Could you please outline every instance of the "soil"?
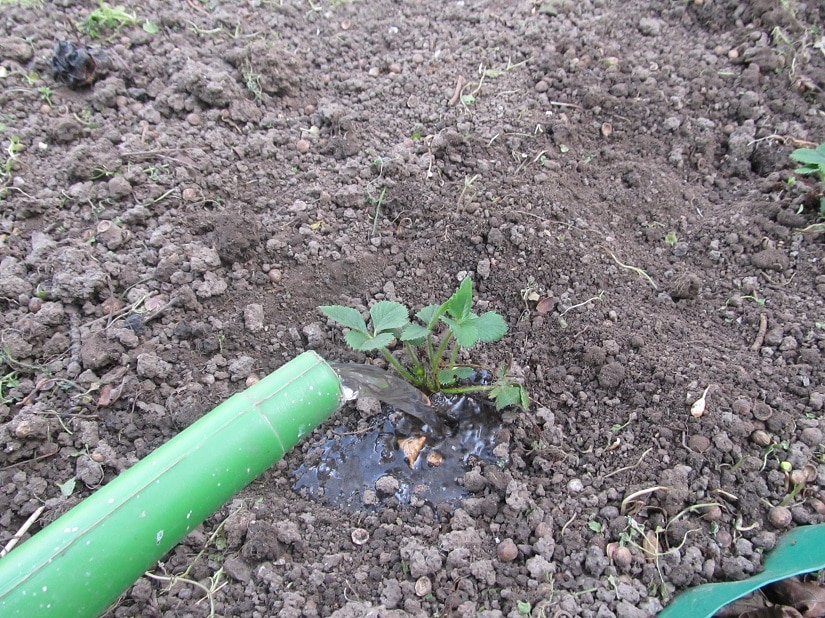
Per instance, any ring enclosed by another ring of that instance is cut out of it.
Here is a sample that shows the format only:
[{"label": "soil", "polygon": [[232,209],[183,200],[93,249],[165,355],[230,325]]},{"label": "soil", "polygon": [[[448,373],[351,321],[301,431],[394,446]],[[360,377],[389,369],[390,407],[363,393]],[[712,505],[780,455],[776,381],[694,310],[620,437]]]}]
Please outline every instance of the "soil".
[{"label": "soil", "polygon": [[[537,0],[409,1],[122,0],[138,21],[90,38],[72,31],[98,6],[95,2],[21,0],[1,3],[3,190],[0,206],[0,328],[4,357],[0,414],[0,542],[4,545],[41,504],[32,534],[247,384],[311,347],[331,361],[363,362],[316,306],[337,303],[365,308],[379,299],[401,300],[415,308],[445,299],[467,273],[474,277],[478,307],[502,313],[511,328],[505,340],[475,350],[469,361],[490,369],[506,362],[530,390],[530,410],[505,413],[504,461],[476,462],[460,480],[468,494],[456,507],[420,502],[348,513],[292,490],[295,469],[342,423],[369,420],[369,407],[347,407],[190,535],[153,572],[184,573],[211,588],[216,616],[257,616],[650,616],[686,587],[749,576],[786,527],[824,521],[825,244],[816,224],[821,184],[794,173],[791,151],[825,141],[825,4],[811,0]],[[211,609],[200,588],[143,578],[122,596],[110,616],[206,616]],[[55,80],[49,62],[59,39],[95,48],[93,86],[74,89]],[[810,475],[795,489],[786,470],[809,466]],[[689,408],[708,388],[704,415],[695,418]]]}]

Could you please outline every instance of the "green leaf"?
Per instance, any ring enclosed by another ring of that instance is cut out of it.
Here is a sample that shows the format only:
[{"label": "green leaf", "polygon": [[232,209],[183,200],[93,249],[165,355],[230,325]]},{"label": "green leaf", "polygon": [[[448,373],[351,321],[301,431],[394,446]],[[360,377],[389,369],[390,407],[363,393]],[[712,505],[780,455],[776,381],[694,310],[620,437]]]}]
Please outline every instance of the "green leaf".
[{"label": "green leaf", "polygon": [[418,319],[425,323],[429,329],[433,329],[438,319],[446,310],[446,303],[439,305],[435,304],[429,305],[423,308],[418,312],[415,315]]},{"label": "green leaf", "polygon": [[790,158],[796,161],[809,165],[813,165],[820,168],[825,167],[825,141],[815,149],[811,149],[803,148],[795,150],[790,154]]},{"label": "green leaf", "polygon": [[364,333],[368,333],[366,322],[358,311],[353,308],[337,305],[325,306],[318,307],[320,311],[329,318],[345,327]]},{"label": "green leaf", "polygon": [[160,30],[157,24],[151,21],[147,20],[143,23],[142,29],[146,32],[150,34],[157,34]]},{"label": "green leaf", "polygon": [[469,317],[472,304],[472,280],[467,276],[462,282],[459,287],[453,295],[447,302],[447,311],[451,317],[460,322],[462,322]]},{"label": "green leaf", "polygon": [[603,525],[599,522],[595,520],[589,520],[587,525],[590,530],[597,533],[601,533],[603,529]]},{"label": "green leaf", "polygon": [[526,408],[523,404],[526,400],[526,394],[521,384],[508,384],[495,388],[490,391],[490,395],[495,402],[496,409],[499,410],[512,406],[520,406]]},{"label": "green leaf", "polygon": [[75,476],[62,483],[58,483],[57,485],[60,490],[61,494],[65,497],[70,497],[74,491],[76,483]]},{"label": "green leaf", "polygon": [[399,303],[390,301],[379,301],[370,309],[370,313],[372,320],[373,332],[376,334],[386,331],[403,328],[409,321],[409,316],[408,309],[403,305]]},{"label": "green leaf", "polygon": [[360,331],[350,330],[345,333],[344,338],[347,343],[353,350],[360,351],[365,350],[368,342],[372,337],[368,334]]},{"label": "green leaf", "polygon": [[811,166],[805,165],[807,166],[800,167],[794,170],[796,174],[804,175],[809,174],[817,173],[821,170],[815,166]]},{"label": "green leaf", "polygon": [[483,342],[492,342],[500,340],[507,333],[507,325],[502,316],[496,312],[490,311],[475,318],[472,322],[478,330],[478,339]]},{"label": "green leaf", "polygon": [[449,386],[462,379],[467,379],[473,375],[474,371],[471,367],[455,367],[453,368],[440,370],[438,379],[441,386]]},{"label": "green leaf", "polygon": [[361,351],[370,351],[388,347],[394,341],[395,337],[390,333],[381,333],[375,336],[365,333],[352,330],[345,333],[345,340],[354,350]]},{"label": "green leaf", "polygon": [[469,322],[463,324],[446,316],[442,316],[442,320],[446,323],[456,339],[459,345],[465,348],[471,347],[477,343],[479,339],[478,329],[473,322]]},{"label": "green leaf", "polygon": [[421,341],[431,334],[432,331],[424,326],[413,323],[408,323],[403,328],[400,339],[403,341],[412,343]]}]

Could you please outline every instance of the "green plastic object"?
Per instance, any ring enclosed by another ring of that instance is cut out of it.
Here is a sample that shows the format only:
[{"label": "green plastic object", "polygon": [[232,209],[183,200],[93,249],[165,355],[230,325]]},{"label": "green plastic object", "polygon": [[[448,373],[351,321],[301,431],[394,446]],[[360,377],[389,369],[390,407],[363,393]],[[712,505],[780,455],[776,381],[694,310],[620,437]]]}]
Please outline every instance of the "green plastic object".
[{"label": "green plastic object", "polygon": [[343,401],[338,375],[315,352],[305,352],[244,391],[233,396],[11,552],[0,561],[0,617],[91,617],[100,615],[147,570],[201,522],[284,455],[289,449],[337,410]]},{"label": "green plastic object", "polygon": [[742,581],[707,584],[685,591],[681,594],[659,614],[659,618],[711,618],[718,610],[732,602],[768,584],[794,576],[820,570],[825,568],[825,524],[797,527],[782,536],[773,550],[767,555],[760,573]]}]

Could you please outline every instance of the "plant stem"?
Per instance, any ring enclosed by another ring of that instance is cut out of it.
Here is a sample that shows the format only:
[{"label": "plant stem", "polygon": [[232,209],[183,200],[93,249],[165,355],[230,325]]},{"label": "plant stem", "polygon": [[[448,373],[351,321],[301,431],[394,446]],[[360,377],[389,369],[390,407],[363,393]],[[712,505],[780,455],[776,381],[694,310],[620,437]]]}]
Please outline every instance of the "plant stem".
[{"label": "plant stem", "polygon": [[458,353],[461,346],[457,344],[453,347],[450,357],[449,369],[455,368]]},{"label": "plant stem", "polygon": [[[441,360],[448,345],[453,337],[452,332],[447,330],[435,354],[431,356],[431,369],[437,383],[440,387],[440,381],[438,377]],[[457,349],[459,346],[456,346]]]},{"label": "plant stem", "polygon": [[464,394],[486,392],[491,391],[496,385],[479,385],[477,386],[467,386],[447,388],[442,388],[441,392],[448,394]]},{"label": "plant stem", "polygon": [[413,384],[419,384],[420,381],[415,378],[411,373],[398,362],[386,348],[381,348],[380,351],[389,364],[390,363],[403,378]]}]

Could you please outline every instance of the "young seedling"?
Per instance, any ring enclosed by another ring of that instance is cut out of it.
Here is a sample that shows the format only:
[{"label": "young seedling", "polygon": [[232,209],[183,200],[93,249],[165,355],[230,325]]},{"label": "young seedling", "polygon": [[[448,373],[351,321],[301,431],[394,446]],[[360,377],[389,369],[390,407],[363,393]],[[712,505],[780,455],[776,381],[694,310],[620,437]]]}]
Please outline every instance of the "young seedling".
[{"label": "young seedling", "polygon": [[91,13],[78,25],[78,30],[92,38],[98,38],[103,30],[111,30],[116,32],[125,26],[134,25],[138,23],[137,15],[133,13],[129,13],[125,7],[119,6],[112,7],[107,2],[100,2],[99,7]]},{"label": "young seedling", "polygon": [[[349,330],[345,334],[345,341],[354,351],[378,351],[401,376],[416,387],[429,393],[440,392],[452,394],[484,393],[494,401],[497,409],[515,406],[528,407],[528,397],[523,385],[515,382],[508,377],[506,367],[498,369],[495,382],[488,384],[467,384],[466,380],[475,373],[472,367],[457,364],[458,354],[463,349],[468,349],[479,343],[498,341],[507,333],[507,326],[501,315],[492,311],[477,315],[471,311],[473,291],[471,278],[465,278],[456,291],[445,303],[426,306],[415,314],[416,321],[410,321],[408,308],[400,303],[381,300],[370,309],[370,326],[356,309],[338,305],[322,306],[318,309],[326,316]],[[405,366],[390,351],[390,347],[401,341],[409,364]]]},{"label": "young seedling", "polygon": [[241,65],[241,71],[246,87],[253,96],[255,101],[259,103],[263,101],[263,89],[261,83],[262,76],[253,69],[251,62],[247,60]]},{"label": "young seedling", "polygon": [[[791,159],[803,165],[795,170],[795,174],[805,175],[812,174],[818,176],[820,182],[825,188],[825,141],[814,149],[806,148],[800,148],[793,151],[790,155]],[[825,195],[820,191],[819,210],[818,214],[820,219],[825,219]]]},{"label": "young seedling", "polygon": [[806,148],[800,148],[793,151],[790,156],[793,160],[803,164],[803,165],[795,170],[795,173],[804,175],[809,174],[815,174],[819,176],[820,181],[825,182],[825,141],[814,149]]},{"label": "young seedling", "polygon": [[16,161],[18,153],[22,152],[25,148],[21,142],[19,137],[15,136],[11,136],[9,139],[9,144],[5,151],[5,158],[0,167],[0,183],[4,184],[11,179],[11,177],[14,167],[14,162]]}]

